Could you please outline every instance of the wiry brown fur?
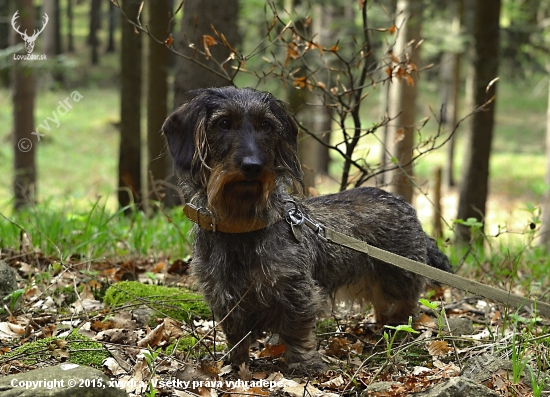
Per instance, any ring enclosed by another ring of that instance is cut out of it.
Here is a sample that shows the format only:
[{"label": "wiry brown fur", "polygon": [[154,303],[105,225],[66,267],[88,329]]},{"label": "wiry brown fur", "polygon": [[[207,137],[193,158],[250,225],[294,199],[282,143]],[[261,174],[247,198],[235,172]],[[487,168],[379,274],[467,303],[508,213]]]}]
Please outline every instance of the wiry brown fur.
[{"label": "wiry brown fur", "polygon": [[192,268],[198,284],[218,321],[223,319],[222,326],[230,343],[237,346],[231,358],[236,365],[246,361],[251,339],[265,331],[277,332],[286,344],[285,361],[292,367],[317,370],[323,368],[315,352],[314,328],[316,319],[330,298],[342,292],[351,298],[372,303],[376,321],[382,324],[404,322],[416,312],[417,301],[425,283],[423,277],[397,268],[350,249],[328,243],[307,227],[302,227],[302,242],[297,242],[290,227],[281,217],[284,210],[292,206],[287,200],[294,200],[301,211],[315,221],[389,251],[449,271],[449,261],[423,231],[413,208],[400,198],[376,188],[360,188],[300,201],[289,193],[292,186],[302,184],[302,175],[297,156],[297,126],[279,101],[269,94],[249,89],[226,88],[194,91],[193,98],[170,116],[163,127],[177,169],[181,175],[185,199],[215,215],[216,222],[228,222],[246,227],[260,222],[270,225],[260,230],[234,234],[209,231],[196,226]]}]

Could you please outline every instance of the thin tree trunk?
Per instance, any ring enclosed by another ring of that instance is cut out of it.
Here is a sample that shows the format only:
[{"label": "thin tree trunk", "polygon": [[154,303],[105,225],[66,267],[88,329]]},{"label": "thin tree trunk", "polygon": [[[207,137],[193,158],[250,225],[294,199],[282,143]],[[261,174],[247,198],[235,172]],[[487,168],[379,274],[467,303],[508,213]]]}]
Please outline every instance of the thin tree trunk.
[{"label": "thin tree trunk", "polygon": [[[165,145],[165,140],[161,133],[163,123],[167,115],[168,73],[168,51],[165,46],[161,45],[149,38],[148,43],[148,84],[147,107],[147,125],[148,171],[147,180],[151,184],[151,175],[154,180],[165,180],[167,172],[166,158],[163,154]],[[169,0],[159,0],[154,3],[149,3],[149,27],[152,37],[163,39],[168,37],[170,12]],[[149,190],[150,198],[154,200],[159,199],[153,195],[155,190],[150,184]]]},{"label": "thin tree trunk", "polygon": [[[321,44],[326,46],[332,39],[332,32],[330,28],[334,17],[334,7],[329,4],[324,6],[318,5],[314,7],[314,11],[317,16],[313,21],[312,26],[313,33],[318,39]],[[315,133],[318,134],[325,144],[330,144],[332,129],[332,108],[323,106],[322,100],[318,99],[315,109],[313,124]],[[317,153],[318,159],[316,172],[328,175],[329,171],[329,167],[331,160],[328,147],[318,144],[318,148]],[[332,82],[328,82],[332,86]]]},{"label": "thin tree trunk", "polygon": [[[489,173],[489,163],[494,125],[495,100],[484,111],[475,113],[471,119],[471,126],[468,135],[459,199],[457,219],[467,220],[469,218],[484,220],[488,193]],[[496,83],[488,87],[490,82],[498,76],[499,48],[499,21],[501,2],[500,0],[475,1],[475,12],[473,28],[474,51],[473,60],[473,101],[476,106],[480,106],[496,95]],[[463,225],[457,224],[456,232],[459,239],[466,242],[470,241],[470,229]]]},{"label": "thin tree trunk", "polygon": [[[37,174],[35,157],[36,151],[31,133],[34,129],[35,81],[32,68],[25,68],[24,61],[19,61],[14,65],[13,74],[13,114],[14,130],[13,134],[14,160],[14,178],[13,182],[14,198],[14,208],[18,210],[25,206],[34,204],[36,199],[36,184]],[[20,31],[32,32],[35,28],[35,12],[32,0],[17,0],[15,4],[20,15]],[[23,42],[19,34],[14,34],[14,44]]]},{"label": "thin tree trunk", "polygon": [[442,208],[441,201],[442,197],[441,193],[442,177],[442,168],[438,166],[435,170],[433,174],[433,185],[432,192],[433,202],[434,206],[432,215],[433,235],[434,238],[440,238],[443,236],[442,213]]},{"label": "thin tree trunk", "polygon": [[99,62],[99,56],[98,51],[99,43],[98,32],[100,28],[101,8],[101,0],[91,0],[90,15],[90,25],[88,41],[91,51],[91,64],[96,66]]},{"label": "thin tree trunk", "polygon": [[[388,139],[389,151],[392,157],[392,162],[401,167],[389,174],[389,181],[392,192],[404,198],[407,202],[412,203],[413,195],[413,184],[412,180],[413,172],[411,161],[413,155],[418,79],[416,72],[412,72],[413,84],[403,81],[393,81],[390,88],[389,111],[390,117],[395,118],[388,130]],[[395,56],[399,56],[407,50],[407,46],[412,40],[411,50],[420,40],[422,9],[422,0],[399,0],[397,4],[397,13],[398,17],[396,24],[400,29],[394,51]],[[410,55],[411,62],[418,66],[420,61],[419,49],[415,49]]]},{"label": "thin tree trunk", "polygon": [[[550,252],[550,188],[547,189],[543,197],[542,206],[541,231],[539,236],[541,244],[545,246],[547,252]],[[546,133],[546,162],[545,183],[547,187],[550,186],[550,86],[548,89],[549,100],[547,110]],[[547,65],[548,76],[550,79],[550,61]]]},{"label": "thin tree trunk", "polygon": [[60,7],[59,0],[44,0],[42,12],[47,14],[49,17],[48,28],[43,33],[44,37],[43,42],[44,53],[51,56],[60,54],[62,53],[61,38],[61,34]]},{"label": "thin tree trunk", "polygon": [[[451,133],[457,124],[458,118],[458,109],[461,75],[461,67],[460,69],[462,54],[459,52],[448,52],[446,62],[449,62],[449,72],[448,76],[449,80],[446,100],[445,119],[445,126],[447,131]],[[448,144],[447,149],[447,154],[444,181],[449,188],[455,186],[454,171],[455,146],[457,131],[455,131]],[[452,34],[456,36],[460,35],[463,23],[465,9],[464,0],[454,0],[452,4],[451,13],[452,16],[451,29]]]},{"label": "thin tree trunk", "polygon": [[71,52],[70,53],[74,52],[74,47],[73,24],[73,0],[67,0],[67,7],[66,11],[67,23],[67,52]]},{"label": "thin tree trunk", "polygon": [[[141,35],[136,33],[133,26],[122,15],[121,31],[122,29],[121,52],[121,118],[120,131],[121,137],[119,155],[119,186],[118,199],[121,207],[125,207],[133,202],[140,203],[141,197],[141,130],[140,126],[141,116],[141,74],[142,70],[141,63],[142,46],[141,41]],[[140,5],[140,0],[122,0],[122,9],[131,20],[136,19]]]},{"label": "thin tree trunk", "polygon": [[[115,34],[118,9],[110,0],[109,5],[109,15],[108,38],[108,44],[106,50],[107,53],[115,52],[116,49],[115,44]],[[152,4],[154,3],[149,3]]]}]

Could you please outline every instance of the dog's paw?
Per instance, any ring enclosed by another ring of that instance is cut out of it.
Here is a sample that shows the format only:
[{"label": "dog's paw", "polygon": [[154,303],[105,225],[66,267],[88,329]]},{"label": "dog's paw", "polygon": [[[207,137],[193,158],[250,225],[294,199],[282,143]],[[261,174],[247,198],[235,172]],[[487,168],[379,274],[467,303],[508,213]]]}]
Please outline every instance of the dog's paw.
[{"label": "dog's paw", "polygon": [[323,373],[327,371],[328,367],[319,357],[314,358],[308,361],[301,362],[297,362],[288,364],[288,371],[293,374],[298,375],[305,375]]}]

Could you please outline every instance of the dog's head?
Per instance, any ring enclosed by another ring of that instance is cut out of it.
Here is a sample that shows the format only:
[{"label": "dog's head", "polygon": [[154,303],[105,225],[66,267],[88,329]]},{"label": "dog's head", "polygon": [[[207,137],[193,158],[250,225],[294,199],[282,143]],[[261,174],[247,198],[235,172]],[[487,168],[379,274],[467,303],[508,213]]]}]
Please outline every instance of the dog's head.
[{"label": "dog's head", "polygon": [[193,90],[191,99],[168,117],[162,128],[174,159],[176,171],[189,176],[188,181],[206,193],[210,210],[220,218],[253,217],[268,207],[270,197],[279,181],[302,183],[302,173],[297,154],[297,138],[298,130],[295,122],[285,109],[284,104],[270,94],[250,89],[239,89],[232,87]]}]

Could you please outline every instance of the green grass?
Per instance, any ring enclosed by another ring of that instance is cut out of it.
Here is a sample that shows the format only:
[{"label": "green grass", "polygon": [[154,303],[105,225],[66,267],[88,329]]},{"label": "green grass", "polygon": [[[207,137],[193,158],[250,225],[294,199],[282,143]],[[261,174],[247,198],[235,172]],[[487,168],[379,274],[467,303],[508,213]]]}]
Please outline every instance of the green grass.
[{"label": "green grass", "polygon": [[[38,200],[49,200],[62,206],[67,202],[82,203],[84,207],[90,207],[89,203],[99,196],[109,197],[115,193],[118,157],[118,132],[114,125],[119,119],[118,111],[119,103],[117,92],[111,89],[78,88],[77,91],[83,96],[78,103],[70,101],[72,108],[64,115],[57,114],[58,102],[70,96],[72,90],[46,91],[39,94],[37,101],[35,115],[36,125],[45,125],[44,120],[54,112],[58,115],[59,127],[49,121],[50,131],[40,127],[38,131],[46,135],[39,140],[29,132],[28,137],[37,151],[38,189]],[[9,135],[0,137],[4,142],[0,147],[0,210],[10,206],[11,188],[13,173],[12,167],[13,159],[13,152]],[[0,91],[0,123],[8,133],[12,128],[10,93],[5,89]],[[115,197],[111,197],[109,201],[113,209]]]},{"label": "green grass", "polygon": [[160,257],[173,256],[179,258],[186,257],[190,252],[189,232],[191,224],[185,217],[180,207],[167,212],[168,219],[162,212],[155,213],[148,217],[143,212],[133,211],[127,216],[120,210],[116,212],[109,210],[104,199],[91,203],[84,209],[69,202],[59,203],[51,199],[23,211],[0,216],[0,249],[19,247],[20,225],[28,235],[34,249],[49,255],[66,260],[73,254],[77,254],[87,259],[107,258],[119,258]]}]

